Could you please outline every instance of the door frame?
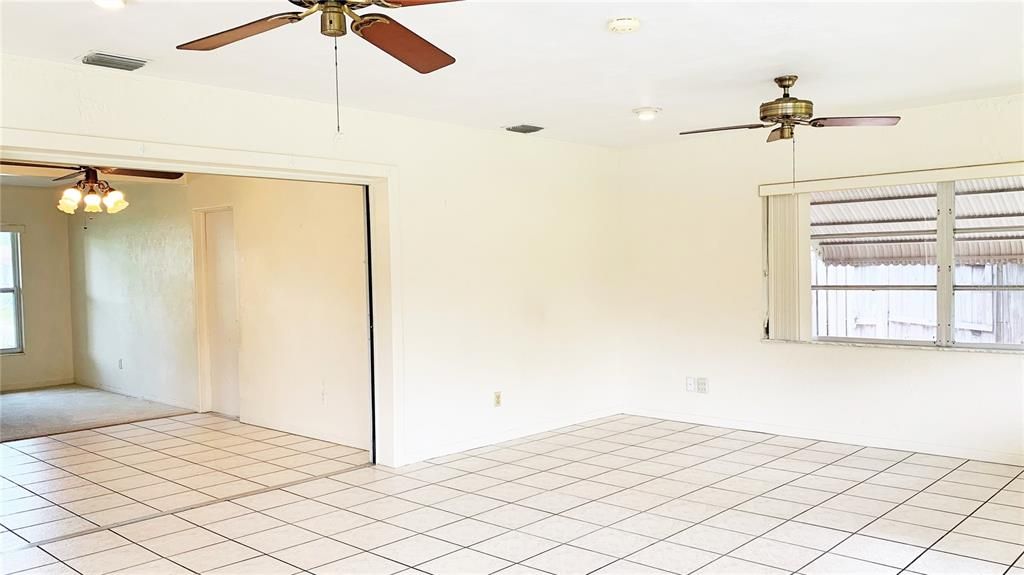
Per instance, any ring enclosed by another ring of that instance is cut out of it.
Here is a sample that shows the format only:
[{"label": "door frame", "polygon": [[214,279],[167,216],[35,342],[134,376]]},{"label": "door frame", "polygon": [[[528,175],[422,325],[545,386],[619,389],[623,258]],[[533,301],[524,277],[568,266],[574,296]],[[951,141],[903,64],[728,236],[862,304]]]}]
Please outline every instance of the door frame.
[{"label": "door frame", "polygon": [[373,349],[374,380],[371,389],[371,412],[372,430],[371,461],[394,467],[410,463],[404,452],[404,327],[402,303],[401,260],[402,251],[397,232],[399,217],[395,208],[400,198],[399,168],[389,164],[339,160],[335,158],[228,149],[114,138],[0,127],[0,156],[8,160],[57,164],[113,165],[126,168],[148,169],[189,173],[348,184],[366,186],[369,199],[368,214],[373,262],[372,303],[374,344]]},{"label": "door frame", "polygon": [[[233,212],[233,206],[227,205],[192,209],[192,219],[195,293],[197,360],[197,412],[212,412],[213,402],[213,386],[211,371],[209,324],[209,313],[207,297],[208,284],[207,229],[207,216],[212,213],[225,212]],[[236,315],[238,311],[237,290],[237,256],[236,259]]]}]

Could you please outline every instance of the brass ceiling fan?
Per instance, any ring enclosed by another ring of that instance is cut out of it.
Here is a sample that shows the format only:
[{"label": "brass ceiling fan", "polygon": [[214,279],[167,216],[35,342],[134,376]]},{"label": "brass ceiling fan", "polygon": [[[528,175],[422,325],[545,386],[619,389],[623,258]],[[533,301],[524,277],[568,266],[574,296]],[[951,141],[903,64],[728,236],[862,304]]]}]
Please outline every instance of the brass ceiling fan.
[{"label": "brass ceiling fan", "polygon": [[458,0],[288,0],[305,11],[279,13],[227,30],[177,46],[181,50],[209,51],[288,24],[297,23],[319,11],[321,22],[320,33],[336,39],[347,34],[347,20],[351,19],[351,30],[357,35],[422,74],[433,72],[455,62],[453,57],[388,16],[379,13],[358,14],[354,11],[373,5],[386,8],[398,8],[443,3]]},{"label": "brass ceiling fan", "polygon": [[61,170],[70,170],[71,173],[52,179],[56,182],[80,178],[75,184],[64,191],[56,207],[61,211],[73,215],[80,204],[84,203],[86,212],[101,212],[104,205],[107,209],[107,213],[112,214],[122,211],[129,205],[123,192],[114,188],[105,180],[99,179],[99,174],[103,174],[172,180],[181,178],[183,173],[109,167],[68,166],[0,160],[0,165]]},{"label": "brass ceiling fan", "polygon": [[682,132],[680,135],[743,129],[755,129],[775,127],[768,136],[767,142],[788,139],[793,139],[795,126],[804,125],[817,128],[828,127],[859,126],[894,126],[902,119],[898,116],[865,116],[843,117],[813,117],[813,101],[790,97],[789,89],[796,83],[798,75],[786,75],[773,79],[777,86],[783,90],[782,97],[760,104],[760,123],[728,126]]}]

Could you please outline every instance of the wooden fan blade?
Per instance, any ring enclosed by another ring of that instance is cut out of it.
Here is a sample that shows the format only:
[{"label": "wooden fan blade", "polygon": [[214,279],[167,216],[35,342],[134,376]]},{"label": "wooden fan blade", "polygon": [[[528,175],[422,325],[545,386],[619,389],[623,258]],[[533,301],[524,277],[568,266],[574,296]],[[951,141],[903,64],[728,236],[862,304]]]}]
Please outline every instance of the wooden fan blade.
[{"label": "wooden fan blade", "polygon": [[69,170],[78,170],[81,168],[77,166],[68,166],[44,164],[27,162],[23,162],[4,160],[0,160],[0,165],[6,165],[22,167],[28,167],[49,169],[62,170],[66,171]]},{"label": "wooden fan blade", "polygon": [[351,27],[353,32],[390,55],[422,74],[430,73],[455,62],[454,58],[407,28],[387,16],[380,14],[368,14],[353,22]]},{"label": "wooden fan blade", "polygon": [[782,128],[780,127],[771,131],[766,141],[769,143],[779,140],[782,136]]},{"label": "wooden fan blade", "polygon": [[302,12],[289,12],[274,15],[205,37],[177,46],[178,50],[186,50],[209,51],[252,36],[275,29],[281,26],[301,20]]},{"label": "wooden fan blade", "polygon": [[388,8],[397,8],[433,4],[453,2],[458,0],[374,0],[373,3],[378,6]]},{"label": "wooden fan blade", "polygon": [[902,118],[898,116],[862,116],[858,117],[829,117],[817,118],[810,120],[809,125],[815,127],[837,127],[860,126],[892,126],[897,124]]},{"label": "wooden fan blade", "polygon": [[106,167],[100,167],[96,170],[104,174],[140,177],[148,178],[173,180],[181,178],[184,174],[176,172],[169,172],[150,170],[131,169]]},{"label": "wooden fan blade", "polygon": [[745,129],[756,129],[769,127],[772,125],[758,124],[747,124],[745,125],[736,125],[689,131],[682,132],[678,135],[686,135],[704,133],[722,131]]},{"label": "wooden fan blade", "polygon": [[87,173],[86,170],[80,170],[54,179],[51,181],[58,182],[73,179],[75,179],[84,175]]}]

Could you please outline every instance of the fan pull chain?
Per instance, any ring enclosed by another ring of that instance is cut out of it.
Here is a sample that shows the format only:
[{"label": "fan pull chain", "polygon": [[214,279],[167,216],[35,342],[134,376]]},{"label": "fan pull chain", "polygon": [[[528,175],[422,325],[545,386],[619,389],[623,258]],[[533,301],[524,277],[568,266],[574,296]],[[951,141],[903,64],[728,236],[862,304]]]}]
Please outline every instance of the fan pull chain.
[{"label": "fan pull chain", "polygon": [[792,143],[792,186],[795,190],[796,176],[796,163],[795,130],[792,139],[791,137]]},{"label": "fan pull chain", "polygon": [[341,111],[340,88],[339,60],[338,43],[337,37],[334,37],[334,62],[336,102],[336,129],[338,134],[341,134]]}]

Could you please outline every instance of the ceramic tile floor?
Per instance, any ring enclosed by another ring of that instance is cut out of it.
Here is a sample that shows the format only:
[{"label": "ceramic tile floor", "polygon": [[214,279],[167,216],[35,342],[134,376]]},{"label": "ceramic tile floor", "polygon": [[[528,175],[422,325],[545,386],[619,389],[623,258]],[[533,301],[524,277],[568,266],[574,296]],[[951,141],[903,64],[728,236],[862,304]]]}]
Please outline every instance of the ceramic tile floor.
[{"label": "ceramic tile floor", "polygon": [[1024,480],[1019,467],[627,416],[614,416],[396,469],[366,467],[35,546],[17,548],[4,555],[3,573],[104,575],[110,573],[314,574],[318,575],[420,573],[440,574],[702,574],[1024,574]]},{"label": "ceramic tile floor", "polygon": [[2,546],[40,542],[255,491],[342,471],[368,462],[367,451],[259,427],[211,414],[191,414],[37,438],[7,442],[0,445],[0,519]]}]

